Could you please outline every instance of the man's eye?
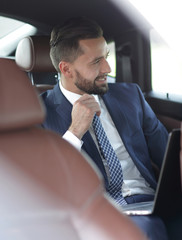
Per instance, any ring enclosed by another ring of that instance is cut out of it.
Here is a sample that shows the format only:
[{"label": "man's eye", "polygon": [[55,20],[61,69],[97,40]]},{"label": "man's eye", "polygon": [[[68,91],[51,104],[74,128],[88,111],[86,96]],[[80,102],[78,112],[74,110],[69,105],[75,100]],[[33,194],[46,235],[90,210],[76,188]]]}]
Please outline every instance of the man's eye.
[{"label": "man's eye", "polygon": [[99,59],[95,61],[94,64],[96,64],[100,62],[100,59]]}]

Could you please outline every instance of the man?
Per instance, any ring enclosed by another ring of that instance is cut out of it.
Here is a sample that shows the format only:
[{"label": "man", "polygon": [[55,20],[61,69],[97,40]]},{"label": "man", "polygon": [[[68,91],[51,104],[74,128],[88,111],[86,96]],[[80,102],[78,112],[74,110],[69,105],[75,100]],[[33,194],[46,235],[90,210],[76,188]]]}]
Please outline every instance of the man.
[{"label": "man", "polygon": [[[167,141],[167,132],[163,126],[158,120],[153,112],[145,100],[141,91],[137,85],[133,84],[120,83],[112,84],[107,84],[107,75],[111,70],[107,60],[109,52],[102,30],[95,22],[84,18],[77,18],[69,20],[60,27],[54,28],[51,34],[51,39],[50,43],[51,47],[50,54],[53,64],[62,77],[53,90],[46,91],[42,96],[47,109],[47,117],[42,127],[51,129],[57,132],[81,151],[84,150],[91,157],[98,167],[103,175],[106,189],[111,196],[116,200],[113,196],[110,189],[110,183],[112,182],[111,169],[107,160],[102,151],[95,129],[94,130],[92,124],[95,114],[99,117],[106,134],[119,161],[121,166],[120,175],[122,175],[122,183],[118,192],[122,193],[116,199],[124,199],[125,203],[139,202],[153,200],[156,187],[156,182],[152,168],[151,159],[160,169]],[[146,216],[131,217],[141,229],[146,232],[150,239],[167,239],[164,226],[159,218]]]}]

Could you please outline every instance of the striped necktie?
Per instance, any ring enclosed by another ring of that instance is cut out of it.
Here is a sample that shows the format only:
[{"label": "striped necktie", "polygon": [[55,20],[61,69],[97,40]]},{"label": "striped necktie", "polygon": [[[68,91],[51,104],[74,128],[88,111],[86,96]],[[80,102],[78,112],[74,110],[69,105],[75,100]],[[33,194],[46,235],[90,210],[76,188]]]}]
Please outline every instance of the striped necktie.
[{"label": "striped necktie", "polygon": [[122,192],[121,190],[123,182],[123,177],[122,168],[119,160],[115,152],[108,139],[100,121],[99,117],[95,114],[92,124],[97,140],[99,148],[103,158],[107,161],[108,169],[109,167],[110,179],[109,186],[107,190],[111,197],[115,200],[117,204],[121,205],[125,205],[127,204],[123,196],[122,197]]}]

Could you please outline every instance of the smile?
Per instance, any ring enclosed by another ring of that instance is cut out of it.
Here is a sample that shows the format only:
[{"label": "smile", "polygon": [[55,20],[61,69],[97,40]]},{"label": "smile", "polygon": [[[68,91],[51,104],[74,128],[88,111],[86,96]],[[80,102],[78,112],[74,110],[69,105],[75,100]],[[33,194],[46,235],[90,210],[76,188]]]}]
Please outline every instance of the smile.
[{"label": "smile", "polygon": [[106,76],[102,78],[99,78],[95,81],[106,82],[107,80],[107,76]]}]

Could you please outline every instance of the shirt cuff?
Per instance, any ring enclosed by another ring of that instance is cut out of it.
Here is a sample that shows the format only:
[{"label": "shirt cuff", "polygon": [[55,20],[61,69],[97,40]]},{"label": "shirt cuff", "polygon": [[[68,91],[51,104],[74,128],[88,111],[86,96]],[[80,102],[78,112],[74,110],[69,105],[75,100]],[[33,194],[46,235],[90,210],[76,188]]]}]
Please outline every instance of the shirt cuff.
[{"label": "shirt cuff", "polygon": [[72,132],[68,131],[66,131],[66,133],[61,137],[64,139],[74,146],[77,150],[81,151],[81,148],[83,144],[83,141],[77,138]]}]

